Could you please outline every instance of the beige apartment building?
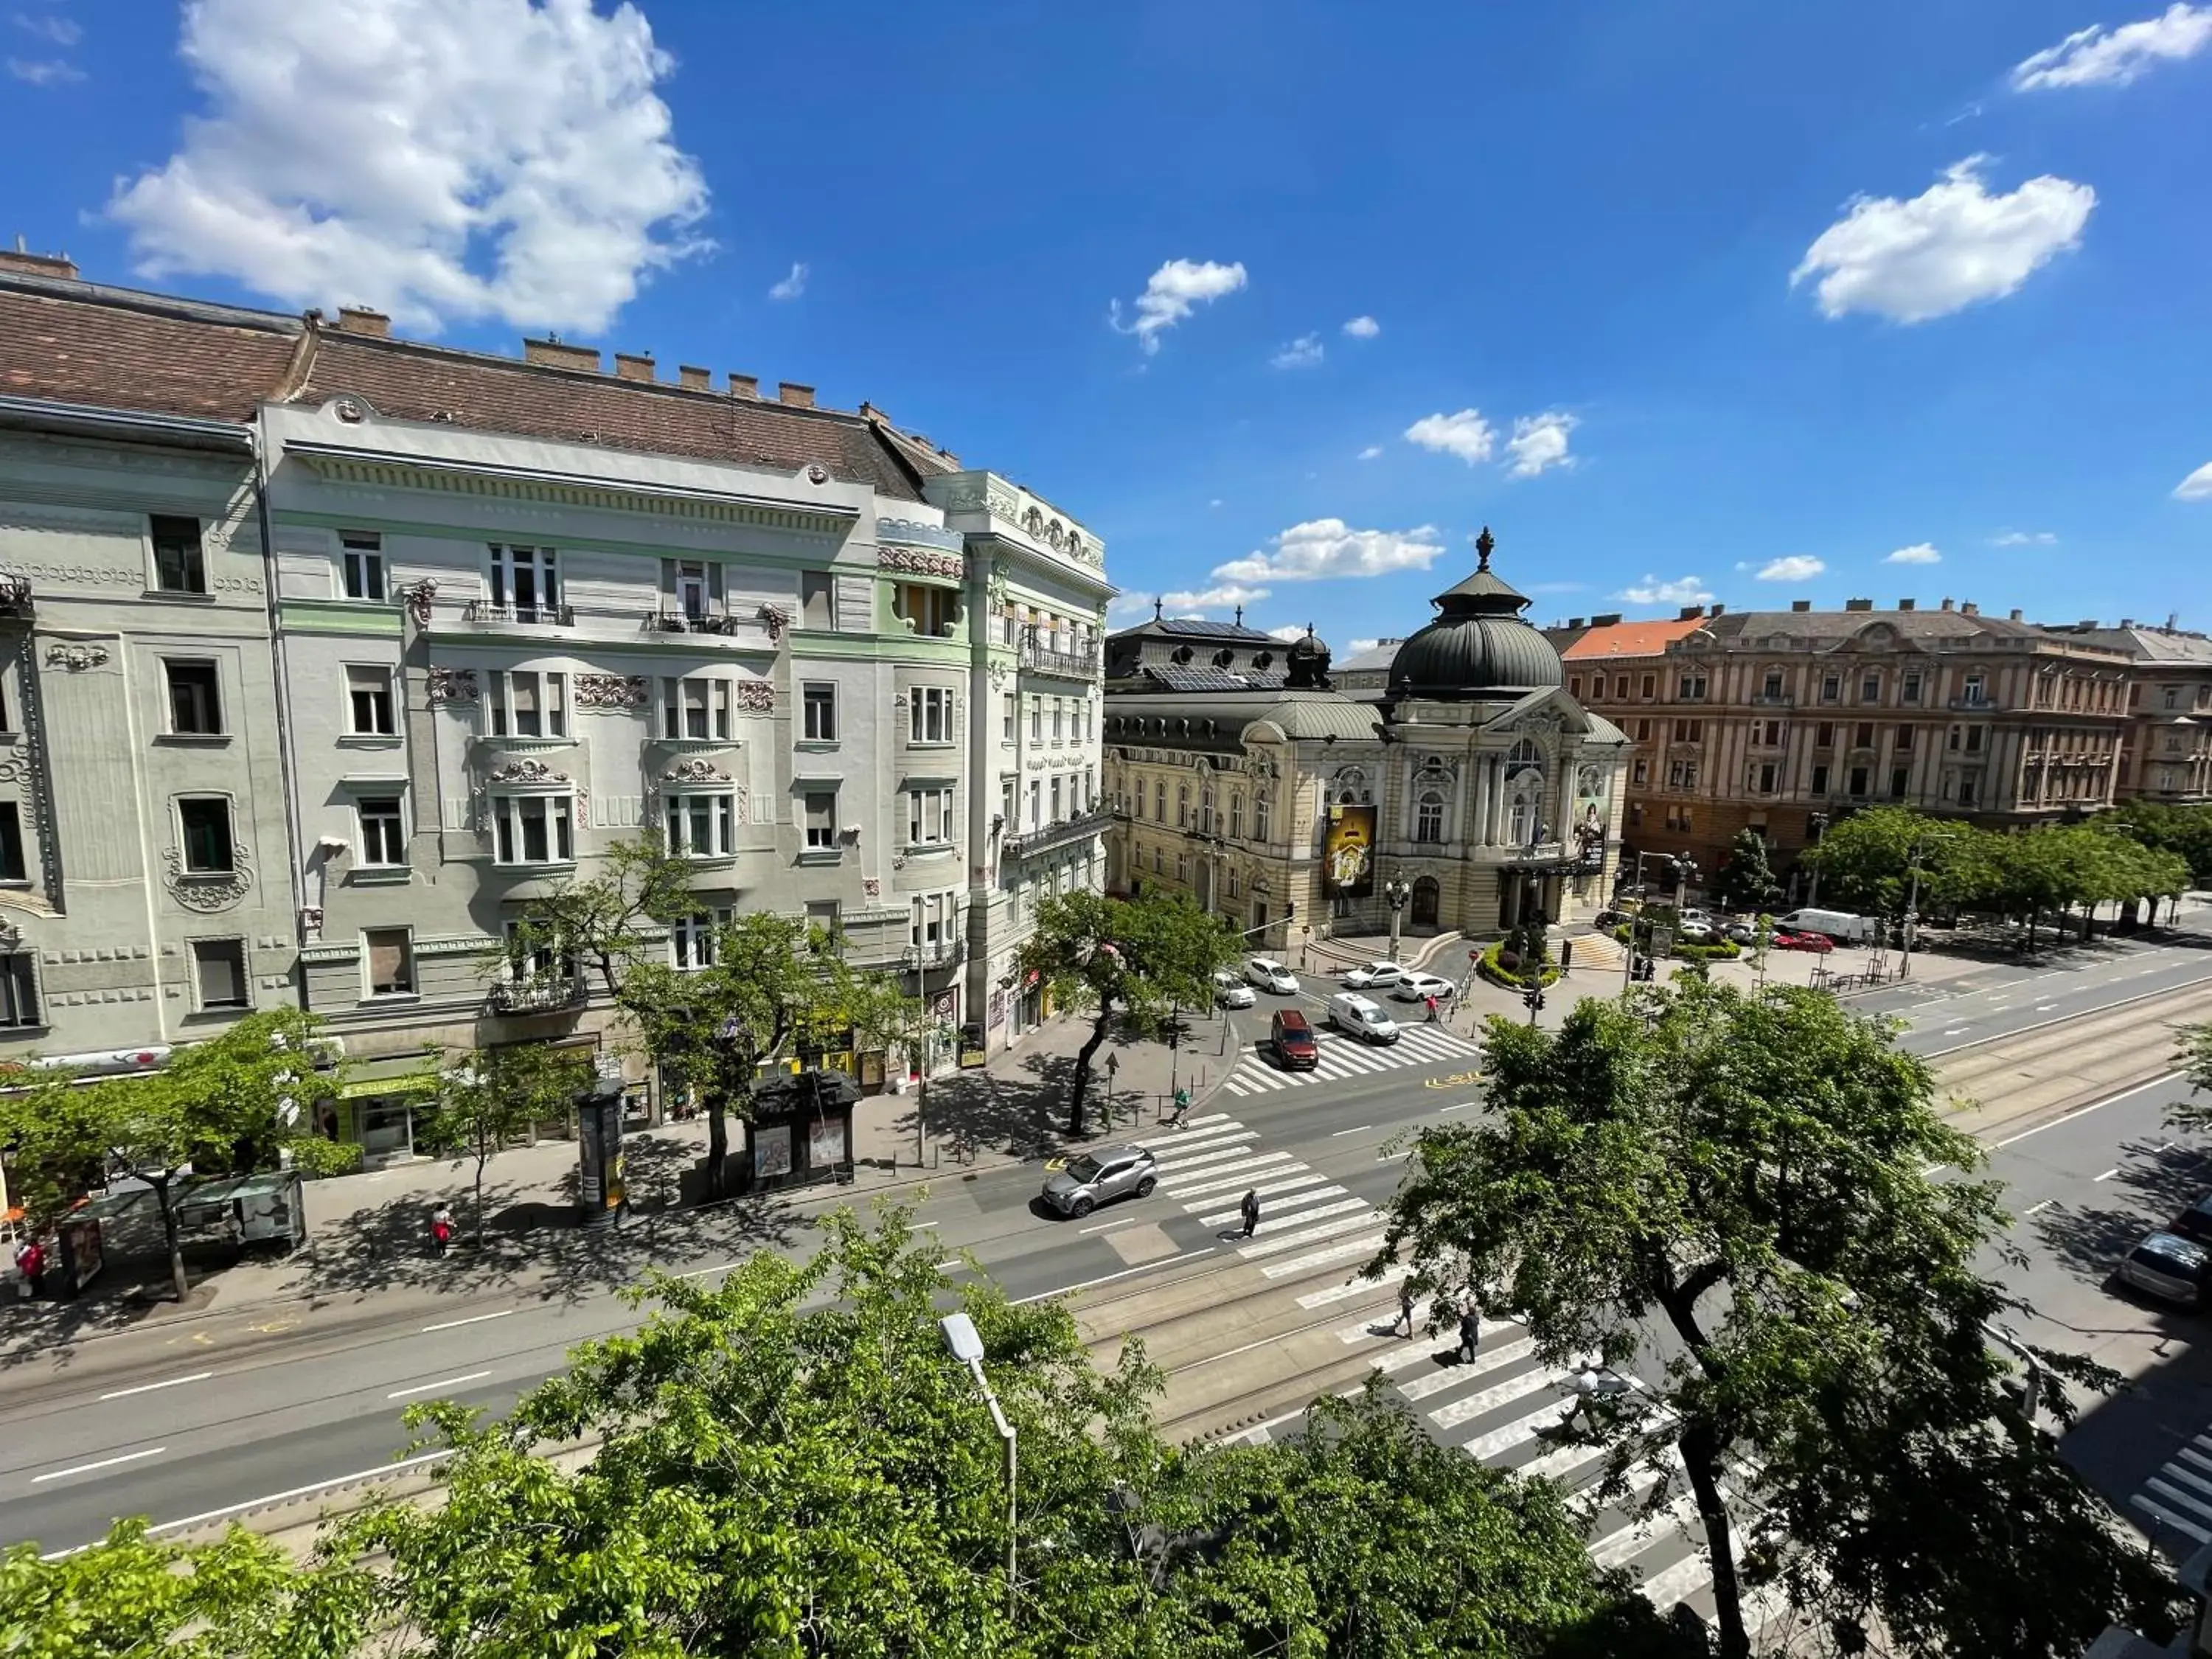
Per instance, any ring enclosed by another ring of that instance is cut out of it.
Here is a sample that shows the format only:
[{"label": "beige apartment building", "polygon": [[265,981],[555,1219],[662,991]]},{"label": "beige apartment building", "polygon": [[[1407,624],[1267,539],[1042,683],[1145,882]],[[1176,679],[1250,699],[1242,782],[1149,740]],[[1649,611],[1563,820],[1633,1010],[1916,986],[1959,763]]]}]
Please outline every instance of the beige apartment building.
[{"label": "beige apartment building", "polygon": [[1710,881],[1739,830],[1752,827],[1767,838],[1783,872],[1835,817],[1871,805],[1896,804],[2000,830],[2080,817],[2110,805],[2120,785],[2134,665],[2122,651],[2038,629],[2015,612],[2001,619],[1948,599],[1929,610],[1905,599],[1889,611],[1855,599],[1840,611],[1735,611],[1689,607],[1670,624],[1632,623],[1608,617],[1553,633],[1568,667],[1568,689],[1624,730],[1632,742],[1623,837],[1626,850],[1688,854]]},{"label": "beige apartment building", "polygon": [[2120,766],[2119,795],[2171,805],[2212,804],[2212,637],[2167,625],[2156,627],[2126,619],[2108,629],[2090,622],[2047,628],[2045,631],[2124,653],[2134,665],[2129,696],[2130,726]]}]

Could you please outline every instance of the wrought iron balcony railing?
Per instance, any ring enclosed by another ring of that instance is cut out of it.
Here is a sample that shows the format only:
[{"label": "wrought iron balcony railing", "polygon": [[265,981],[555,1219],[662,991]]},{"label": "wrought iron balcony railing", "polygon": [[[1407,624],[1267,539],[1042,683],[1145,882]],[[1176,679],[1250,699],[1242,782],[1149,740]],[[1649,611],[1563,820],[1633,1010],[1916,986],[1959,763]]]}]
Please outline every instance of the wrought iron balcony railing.
[{"label": "wrought iron balcony railing", "polygon": [[483,599],[473,599],[465,604],[465,617],[471,621],[568,627],[574,625],[574,609],[567,605],[507,605]]},{"label": "wrought iron balcony railing", "polygon": [[495,981],[489,988],[486,1001],[495,1012],[533,1012],[556,1010],[577,1005],[587,1000],[588,988],[581,976],[566,976],[554,979]]},{"label": "wrought iron balcony railing", "polygon": [[1010,861],[1019,861],[1039,856],[1103,833],[1115,820],[1112,811],[1102,804],[1069,818],[1018,835],[1008,835],[1004,844],[1004,857]]}]

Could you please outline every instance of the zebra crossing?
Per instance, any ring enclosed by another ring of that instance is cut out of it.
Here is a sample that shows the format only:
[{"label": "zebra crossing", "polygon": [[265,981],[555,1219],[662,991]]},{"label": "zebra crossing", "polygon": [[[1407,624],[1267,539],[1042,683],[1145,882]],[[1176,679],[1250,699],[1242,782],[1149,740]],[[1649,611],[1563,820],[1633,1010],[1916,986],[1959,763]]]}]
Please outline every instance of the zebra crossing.
[{"label": "zebra crossing", "polygon": [[1382,1243],[1383,1231],[1373,1206],[1287,1152],[1263,1150],[1257,1132],[1223,1112],[1189,1119],[1183,1127],[1136,1142],[1155,1154],[1157,1191],[1212,1231],[1241,1226],[1241,1200],[1246,1190],[1258,1194],[1262,1216],[1251,1237],[1238,1239],[1237,1253],[1257,1264],[1268,1279],[1285,1279],[1371,1255]]},{"label": "zebra crossing", "polygon": [[1338,1081],[1399,1068],[1457,1062],[1480,1054],[1480,1044],[1443,1026],[1423,1024],[1405,1025],[1398,1042],[1380,1047],[1336,1033],[1317,1034],[1318,1065],[1311,1071],[1291,1072],[1279,1069],[1259,1048],[1246,1052],[1222,1085],[1229,1094],[1243,1097],[1327,1081]]},{"label": "zebra crossing", "polygon": [[[2177,1532],[2197,1546],[2212,1543],[2212,1427],[2193,1437],[2130,1498],[2130,1506],[2154,1522],[2154,1540],[2159,1530]],[[2185,1547],[2178,1553],[2185,1555],[2191,1552]]]}]

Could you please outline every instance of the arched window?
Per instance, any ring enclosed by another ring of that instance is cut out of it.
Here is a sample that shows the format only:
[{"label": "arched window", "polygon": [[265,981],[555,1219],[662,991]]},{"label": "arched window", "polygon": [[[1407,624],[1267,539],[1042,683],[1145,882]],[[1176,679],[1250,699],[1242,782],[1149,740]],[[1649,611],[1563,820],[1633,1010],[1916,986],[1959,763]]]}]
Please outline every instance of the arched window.
[{"label": "arched window", "polygon": [[1271,807],[1269,797],[1264,790],[1255,794],[1254,806],[1254,839],[1261,843],[1265,843],[1271,840]]},{"label": "arched window", "polygon": [[1341,768],[1334,777],[1333,792],[1336,802],[1346,805],[1371,803],[1372,796],[1366,775],[1362,769],[1355,766]]},{"label": "arched window", "polygon": [[1414,838],[1417,842],[1436,843],[1443,841],[1444,798],[1439,791],[1427,790],[1419,796],[1417,805]]},{"label": "arched window", "polygon": [[1533,740],[1524,738],[1516,743],[1507,757],[1507,767],[1509,771],[1528,768],[1541,768],[1544,756]]},{"label": "arched window", "polygon": [[1229,837],[1232,840],[1242,840],[1243,836],[1244,799],[1241,793],[1231,793],[1229,811]]},{"label": "arched window", "polygon": [[1178,828],[1188,828],[1189,823],[1189,787],[1186,784],[1178,784],[1176,791],[1176,821]]},{"label": "arched window", "polygon": [[1539,828],[1540,803],[1531,790],[1515,793],[1510,804],[1508,817],[1508,843],[1515,848],[1534,844]]},{"label": "arched window", "polygon": [[1165,823],[1167,815],[1166,799],[1166,787],[1164,781],[1156,781],[1154,787],[1154,803],[1153,816],[1156,822]]}]

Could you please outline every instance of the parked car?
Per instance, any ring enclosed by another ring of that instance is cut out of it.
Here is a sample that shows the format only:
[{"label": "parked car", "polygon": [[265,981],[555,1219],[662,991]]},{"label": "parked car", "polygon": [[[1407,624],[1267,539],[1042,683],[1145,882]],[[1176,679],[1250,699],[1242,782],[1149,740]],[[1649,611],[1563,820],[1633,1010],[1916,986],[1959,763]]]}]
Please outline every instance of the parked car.
[{"label": "parked car", "polygon": [[1739,919],[1727,923],[1722,930],[1722,937],[1728,941],[1747,947],[1758,944],[1759,929],[1756,921]]},{"label": "parked car", "polygon": [[1609,929],[1633,923],[1638,920],[1638,910],[1626,905],[1617,905],[1599,911],[1594,920],[1594,925],[1602,929]]},{"label": "parked car", "polygon": [[1297,994],[1300,989],[1298,979],[1284,963],[1270,958],[1255,957],[1249,960],[1245,968],[1245,977],[1248,981],[1263,990],[1278,994]]},{"label": "parked car", "polygon": [[1317,1039],[1304,1013],[1296,1009],[1278,1009],[1271,1022],[1271,1042],[1278,1063],[1285,1070],[1316,1068],[1319,1059]]},{"label": "parked car", "polygon": [[2120,1280],[2158,1299],[2179,1306],[2196,1307],[2203,1299],[2208,1267],[2212,1267],[2212,1256],[2203,1246],[2162,1229],[2148,1233],[2118,1264],[2114,1275]]},{"label": "parked car", "polygon": [[1706,944],[1713,942],[1717,936],[1717,929],[1709,920],[1699,920],[1686,913],[1680,920],[1675,931],[1675,937],[1678,942],[1693,944]]},{"label": "parked car", "polygon": [[1405,976],[1407,970],[1399,963],[1388,961],[1377,961],[1351,969],[1343,975],[1343,984],[1355,989],[1387,988]]},{"label": "parked car", "polygon": [[1225,1008],[1249,1008],[1255,1006],[1255,995],[1252,987],[1233,972],[1224,969],[1212,975],[1217,1005]]},{"label": "parked car", "polygon": [[2196,1243],[2212,1243],[2212,1192],[2203,1196],[2169,1224],[2167,1231]]},{"label": "parked car", "polygon": [[1099,1204],[1126,1196],[1146,1197],[1157,1186],[1156,1159],[1151,1152],[1133,1145],[1109,1146],[1080,1154],[1046,1180],[1042,1196],[1046,1204],[1065,1216],[1079,1218],[1091,1213]]},{"label": "parked car", "polygon": [[1777,926],[1798,932],[1817,932],[1838,943],[1865,943],[1879,939],[1884,930],[1881,921],[1850,913],[1814,908],[1802,908],[1778,917]]},{"label": "parked car", "polygon": [[1378,1004],[1353,992],[1342,992],[1331,996],[1329,1005],[1330,1022],[1340,1030],[1371,1042],[1387,1044],[1397,1042],[1401,1034],[1400,1027]]},{"label": "parked car", "polygon": [[1681,926],[1686,928],[1693,926],[1702,926],[1709,929],[1715,929],[1717,926],[1711,914],[1702,908],[1689,906],[1679,911],[1679,920]]},{"label": "parked car", "polygon": [[1437,975],[1419,972],[1405,975],[1391,993],[1396,1000],[1411,1003],[1423,1002],[1433,996],[1439,1004],[1448,1002],[1455,993],[1453,982]]},{"label": "parked car", "polygon": [[1834,944],[1826,935],[1817,933],[1777,930],[1772,942],[1775,948],[1825,954],[1833,951]]}]

